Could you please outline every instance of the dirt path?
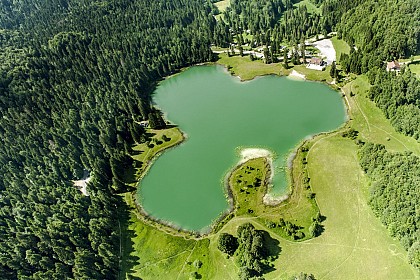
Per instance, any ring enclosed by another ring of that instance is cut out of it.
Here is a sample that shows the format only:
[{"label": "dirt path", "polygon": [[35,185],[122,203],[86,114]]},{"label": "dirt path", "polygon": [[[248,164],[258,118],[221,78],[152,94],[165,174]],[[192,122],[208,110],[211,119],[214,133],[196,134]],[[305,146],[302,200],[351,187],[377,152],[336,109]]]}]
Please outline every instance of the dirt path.
[{"label": "dirt path", "polygon": [[197,241],[194,245],[194,246],[191,251],[187,258],[186,258],[184,263],[176,279],[178,280],[182,273],[189,259],[193,253],[195,248],[197,244]]}]

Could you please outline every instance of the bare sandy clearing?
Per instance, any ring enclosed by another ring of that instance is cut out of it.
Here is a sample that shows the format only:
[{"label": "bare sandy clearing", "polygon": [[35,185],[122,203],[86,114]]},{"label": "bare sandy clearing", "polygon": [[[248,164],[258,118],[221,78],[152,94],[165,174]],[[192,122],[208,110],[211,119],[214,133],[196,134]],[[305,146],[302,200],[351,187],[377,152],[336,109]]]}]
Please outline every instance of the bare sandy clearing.
[{"label": "bare sandy clearing", "polygon": [[89,194],[87,190],[87,185],[90,180],[91,180],[91,176],[87,177],[87,178],[75,181],[73,181],[73,185],[79,188],[83,195],[88,196],[89,196]]},{"label": "bare sandy clearing", "polygon": [[317,41],[313,43],[314,46],[320,50],[321,54],[322,57],[327,58],[325,59],[329,66],[334,61],[336,61],[336,52],[330,39],[322,39],[324,40]]}]

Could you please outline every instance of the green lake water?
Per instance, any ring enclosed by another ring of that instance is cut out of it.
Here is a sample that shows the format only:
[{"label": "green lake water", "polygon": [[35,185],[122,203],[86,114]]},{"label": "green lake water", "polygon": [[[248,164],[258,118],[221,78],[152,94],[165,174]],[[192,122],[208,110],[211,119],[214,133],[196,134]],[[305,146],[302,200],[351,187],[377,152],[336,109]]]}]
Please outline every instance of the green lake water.
[{"label": "green lake water", "polygon": [[285,77],[269,76],[260,77],[248,82],[240,82],[238,78],[230,76],[222,66],[198,66],[189,69],[160,83],[153,97],[156,104],[165,113],[168,120],[177,125],[187,135],[187,140],[178,147],[168,150],[157,159],[141,182],[138,190],[139,200],[145,211],[153,217],[187,230],[204,231],[229,207],[225,194],[224,180],[227,174],[240,160],[240,148],[266,148],[275,154],[273,187],[270,193],[281,196],[288,192],[284,168],[287,164],[287,159],[290,154],[304,138],[322,132],[334,130],[344,123],[346,118],[344,103],[339,93],[320,83],[293,80]]}]

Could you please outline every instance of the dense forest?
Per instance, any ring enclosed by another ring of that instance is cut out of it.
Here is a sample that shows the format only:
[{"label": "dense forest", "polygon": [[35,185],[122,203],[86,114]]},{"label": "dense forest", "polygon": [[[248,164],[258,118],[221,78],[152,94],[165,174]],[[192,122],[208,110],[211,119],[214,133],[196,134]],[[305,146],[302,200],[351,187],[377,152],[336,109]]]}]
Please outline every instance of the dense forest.
[{"label": "dense forest", "polygon": [[[234,0],[223,15],[224,21],[216,21],[212,14],[216,12],[210,1],[185,0],[139,1],[120,0],[96,1],[78,0],[2,0],[0,6],[0,188],[0,276],[7,279],[115,279],[119,269],[120,231],[118,217],[120,199],[117,194],[128,190],[122,179],[123,171],[133,163],[129,155],[133,143],[144,141],[144,128],[137,122],[149,119],[152,125],[164,127],[160,111],[152,106],[150,94],[158,80],[186,66],[213,60],[210,45],[226,46],[234,42],[271,46],[271,52],[278,53],[286,41],[294,47],[310,36],[337,30],[340,36],[356,47],[349,56],[341,58],[345,72],[363,73],[383,67],[383,61],[413,54],[420,49],[420,3],[415,0],[399,1],[341,0],[312,0],[322,13],[309,12],[305,6],[295,7],[290,0]],[[409,154],[391,155],[380,147],[367,145],[361,153],[362,164],[375,183],[371,205],[393,234],[400,239],[409,251],[412,262],[418,265],[418,226],[409,219],[410,215],[418,221],[415,211],[402,193],[413,194],[409,185],[418,186],[419,159]],[[376,70],[370,74],[373,85],[370,96],[385,112],[399,131],[419,139],[419,84],[408,71],[398,77]],[[88,185],[88,197],[74,187],[72,181],[83,178],[86,173],[92,178]],[[414,164],[404,165],[399,174],[395,163],[408,161]],[[254,36],[253,42],[243,37],[248,30]],[[368,166],[370,156],[377,160]],[[395,210],[405,208],[397,215]]]},{"label": "dense forest", "polygon": [[392,153],[386,150],[383,145],[367,143],[360,150],[360,162],[362,167],[366,173],[372,180],[372,184],[369,204],[375,213],[387,227],[390,235],[399,239],[404,247],[408,250],[409,261],[420,270],[420,214],[418,208],[420,204],[420,158],[410,153]]},{"label": "dense forest", "polygon": [[[161,1],[157,2],[139,1],[1,1],[0,6],[0,135],[1,141],[0,166],[0,274],[6,279],[115,279],[118,271],[120,233],[118,218],[119,197],[115,195],[126,188],[121,179],[123,169],[132,163],[128,155],[132,143],[140,141],[144,130],[137,122],[151,117],[153,123],[160,123],[160,113],[150,105],[150,89],[158,79],[184,66],[213,59],[209,47],[215,20],[209,13],[211,6],[200,1]],[[72,186],[72,181],[82,178],[87,171],[91,177],[88,187],[88,197]]]},{"label": "dense forest", "polygon": [[384,61],[390,61],[401,58],[407,58],[414,55],[420,51],[420,2],[416,0],[384,0],[380,1],[361,1],[361,4],[353,7],[343,14],[340,21],[336,25],[336,29],[338,33],[338,37],[347,41],[352,48],[350,55],[344,55],[339,59],[345,71],[358,74],[365,73],[374,68],[384,68]]},{"label": "dense forest", "polygon": [[259,0],[247,0],[245,1],[231,1],[231,4],[224,13],[224,19],[235,35],[238,34],[238,44],[246,43],[242,38],[242,34],[246,32],[254,36],[253,41],[250,45],[259,46],[270,46],[270,52],[279,53],[282,44],[289,42],[295,45],[299,43],[310,36],[314,36],[324,30],[321,21],[321,15],[308,12],[306,6],[302,6],[295,8],[292,1],[276,0],[265,1]]}]

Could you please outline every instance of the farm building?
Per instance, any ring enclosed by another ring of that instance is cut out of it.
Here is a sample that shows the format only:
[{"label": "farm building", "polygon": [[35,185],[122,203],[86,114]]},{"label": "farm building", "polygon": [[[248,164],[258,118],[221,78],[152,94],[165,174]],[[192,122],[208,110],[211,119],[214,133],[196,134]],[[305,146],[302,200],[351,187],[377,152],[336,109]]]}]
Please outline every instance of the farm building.
[{"label": "farm building", "polygon": [[314,57],[312,57],[307,65],[307,68],[315,70],[319,70],[320,71],[324,70],[327,64],[322,58]]},{"label": "farm building", "polygon": [[399,72],[401,70],[401,66],[398,61],[390,61],[392,62],[387,62],[387,66],[386,70],[389,72],[390,71],[394,71]]}]

